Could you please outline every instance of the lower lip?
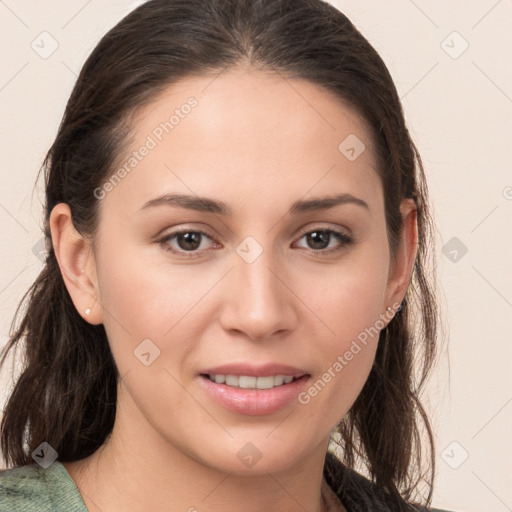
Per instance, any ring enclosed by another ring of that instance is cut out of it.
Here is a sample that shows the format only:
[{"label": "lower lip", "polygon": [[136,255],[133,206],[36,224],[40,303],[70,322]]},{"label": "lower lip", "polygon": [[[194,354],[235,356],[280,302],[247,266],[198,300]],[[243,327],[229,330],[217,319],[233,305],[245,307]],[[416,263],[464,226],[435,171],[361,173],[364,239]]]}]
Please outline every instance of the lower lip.
[{"label": "lower lip", "polygon": [[216,383],[212,381],[207,377],[200,375],[199,379],[202,385],[210,397],[220,405],[229,410],[237,413],[251,416],[272,414],[289,405],[299,394],[306,384],[309,379],[309,375],[305,375],[287,384],[264,390],[254,389],[244,389]]}]

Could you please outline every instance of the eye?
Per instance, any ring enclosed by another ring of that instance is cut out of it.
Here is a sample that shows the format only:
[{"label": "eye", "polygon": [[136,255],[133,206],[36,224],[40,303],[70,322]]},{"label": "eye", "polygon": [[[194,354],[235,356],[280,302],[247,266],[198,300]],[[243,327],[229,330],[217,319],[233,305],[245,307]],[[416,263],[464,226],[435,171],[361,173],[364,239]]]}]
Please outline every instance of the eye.
[{"label": "eye", "polygon": [[[192,257],[201,256],[201,252],[206,248],[200,247],[203,236],[211,240],[213,239],[205,232],[196,230],[185,229],[184,230],[174,232],[167,235],[159,241],[164,250],[182,255],[186,257]],[[175,238],[178,246],[178,250],[174,249],[170,243]]]},{"label": "eye", "polygon": [[[316,228],[303,233],[300,239],[305,238],[308,244],[312,244],[313,248],[308,250],[312,253],[322,255],[328,255],[343,249],[347,246],[353,243],[352,237],[343,232],[335,230],[323,228]],[[338,247],[328,249],[329,245],[333,240],[338,242]]]}]

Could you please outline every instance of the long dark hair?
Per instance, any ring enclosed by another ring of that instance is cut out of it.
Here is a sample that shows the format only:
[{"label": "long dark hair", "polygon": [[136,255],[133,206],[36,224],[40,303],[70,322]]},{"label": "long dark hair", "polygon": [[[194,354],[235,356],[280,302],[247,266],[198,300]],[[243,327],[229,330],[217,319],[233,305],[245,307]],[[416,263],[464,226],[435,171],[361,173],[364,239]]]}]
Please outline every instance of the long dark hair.
[{"label": "long dark hair", "polygon": [[[413,198],[417,207],[419,248],[407,294],[398,313],[381,332],[374,365],[359,397],[336,428],[342,463],[351,468],[363,463],[371,479],[393,496],[400,508],[416,496],[419,484],[427,486],[428,496],[420,498],[430,506],[435,470],[434,441],[430,424],[419,395],[436,359],[438,330],[432,240],[434,227],[428,208],[428,191],[421,160],[407,130],[399,97],[387,68],[375,50],[343,14],[322,0],[150,0],[129,14],[103,37],[83,66],[70,97],[55,140],[41,167],[45,172],[45,232],[48,248],[44,269],[19,303],[0,369],[9,350],[25,339],[25,365],[8,401],[1,426],[1,446],[6,463],[15,467],[32,463],[31,452],[44,440],[57,451],[60,461],[82,460],[103,445],[114,425],[119,374],[102,325],[89,325],[77,312],[65,286],[52,246],[48,222],[52,208],[62,201],[70,206],[74,226],[81,234],[95,235],[99,202],[93,192],[115,171],[115,160],[126,143],[133,112],[155,99],[157,94],[180,79],[246,64],[290,78],[301,78],[325,88],[357,110],[371,127],[385,199],[385,214],[391,255],[395,256],[403,226],[399,208],[402,198]],[[427,445],[430,455],[424,458],[421,449]]]}]

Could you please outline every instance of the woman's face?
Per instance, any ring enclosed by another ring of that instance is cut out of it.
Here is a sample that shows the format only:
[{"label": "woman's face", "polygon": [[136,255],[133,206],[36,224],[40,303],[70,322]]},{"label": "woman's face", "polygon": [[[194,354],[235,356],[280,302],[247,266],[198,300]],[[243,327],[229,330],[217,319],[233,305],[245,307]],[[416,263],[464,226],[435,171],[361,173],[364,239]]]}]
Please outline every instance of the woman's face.
[{"label": "woman's face", "polygon": [[[382,186],[376,172],[372,141],[363,121],[354,112],[317,85],[256,71],[232,71],[184,80],[170,88],[136,117],[130,149],[120,156],[113,180],[95,191],[100,203],[100,219],[94,259],[97,288],[96,319],[104,324],[120,376],[118,422],[136,421],[141,442],[179,451],[207,465],[238,472],[272,472],[287,467],[320,447],[325,451],[330,432],[348,411],[364,385],[374,360],[379,330],[387,323],[386,308],[396,302],[388,281],[391,275]],[[274,388],[259,390],[238,387],[256,385]],[[206,374],[219,375],[215,383]]]}]

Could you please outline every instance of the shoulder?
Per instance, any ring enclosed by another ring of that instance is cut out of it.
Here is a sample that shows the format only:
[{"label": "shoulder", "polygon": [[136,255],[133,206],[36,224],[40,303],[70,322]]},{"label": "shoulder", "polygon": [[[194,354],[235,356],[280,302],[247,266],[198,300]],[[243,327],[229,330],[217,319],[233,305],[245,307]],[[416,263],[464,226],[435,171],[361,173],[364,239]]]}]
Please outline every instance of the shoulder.
[{"label": "shoulder", "polygon": [[[328,483],[344,505],[348,512],[364,512],[370,510],[377,512],[393,512],[397,510],[397,504],[386,491],[362,475],[351,469],[346,467],[338,460],[336,456],[329,451],[327,454],[324,469],[324,475]],[[408,504],[407,512],[451,512],[449,511],[433,508],[426,508],[418,505]]]},{"label": "shoulder", "polygon": [[0,512],[87,512],[87,509],[75,484],[61,462],[55,461],[45,470],[36,463],[0,471]]}]

